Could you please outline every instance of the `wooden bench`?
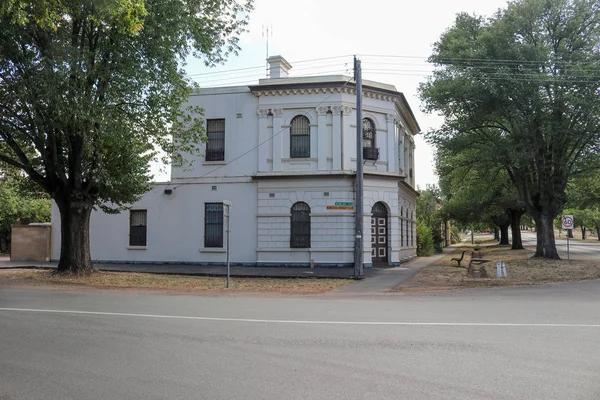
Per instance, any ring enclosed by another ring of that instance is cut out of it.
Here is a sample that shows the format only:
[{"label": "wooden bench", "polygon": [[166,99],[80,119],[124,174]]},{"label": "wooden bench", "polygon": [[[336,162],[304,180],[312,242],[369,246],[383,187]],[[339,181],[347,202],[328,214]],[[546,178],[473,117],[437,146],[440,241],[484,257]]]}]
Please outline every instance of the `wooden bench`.
[{"label": "wooden bench", "polygon": [[469,265],[470,266],[473,264],[477,264],[479,265],[488,262],[492,261],[490,260],[481,258],[481,251],[479,251],[479,256],[477,259],[475,256],[475,252],[472,253]]},{"label": "wooden bench", "polygon": [[451,261],[456,261],[458,263],[458,267],[460,267],[465,255],[466,251],[462,251],[460,258],[452,258]]}]

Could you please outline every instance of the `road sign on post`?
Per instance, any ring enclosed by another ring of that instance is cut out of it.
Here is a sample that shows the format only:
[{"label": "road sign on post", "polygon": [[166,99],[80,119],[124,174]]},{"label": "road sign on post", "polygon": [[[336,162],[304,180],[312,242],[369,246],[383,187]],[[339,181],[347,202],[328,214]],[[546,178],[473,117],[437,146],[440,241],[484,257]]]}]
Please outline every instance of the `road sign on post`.
[{"label": "road sign on post", "polygon": [[[573,229],[574,225],[574,220],[573,215],[563,215],[561,219],[562,223],[562,229],[570,230]],[[570,260],[570,253],[569,238],[569,234],[567,231],[567,252],[568,260]]]},{"label": "road sign on post", "polygon": [[574,220],[573,215],[563,215],[561,221],[562,219],[562,229],[573,229],[574,225]]}]

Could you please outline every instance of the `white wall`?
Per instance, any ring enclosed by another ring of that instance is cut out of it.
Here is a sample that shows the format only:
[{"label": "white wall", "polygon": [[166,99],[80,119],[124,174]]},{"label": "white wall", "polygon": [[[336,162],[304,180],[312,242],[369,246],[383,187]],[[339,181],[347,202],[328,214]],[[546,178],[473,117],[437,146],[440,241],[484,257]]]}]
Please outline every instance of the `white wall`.
[{"label": "white wall", "polygon": [[[193,161],[193,166],[185,168],[173,167],[171,176],[173,181],[183,181],[206,182],[217,177],[243,176],[248,177],[253,175],[257,172],[258,152],[253,151],[234,161],[238,157],[258,145],[257,100],[247,87],[232,87],[234,88],[201,89],[200,93],[190,97],[189,104],[202,107],[204,111],[205,129],[207,119],[225,119],[225,161],[205,161],[204,150],[200,156],[184,156]],[[207,179],[203,180],[204,175]]]},{"label": "white wall", "polygon": [[[129,210],[116,215],[108,215],[99,210],[92,213],[90,232],[91,257],[93,261],[178,262],[207,263],[225,262],[225,249],[204,249],[204,203],[230,200],[233,204],[231,212],[231,250],[230,257],[232,262],[256,262],[256,184],[249,181],[247,183],[217,184],[217,191],[212,190],[213,185],[201,184],[191,184],[177,187],[170,196],[163,193],[164,189],[175,185],[158,185],[133,206],[133,209],[147,209],[147,245],[144,250],[129,248]],[[53,225],[52,258],[58,260],[60,252],[60,222],[57,208],[53,205],[52,227]]]},{"label": "white wall", "polygon": [[[225,118],[225,161],[206,162],[203,156],[192,158],[194,165],[191,170],[173,167],[171,183],[158,185],[132,207],[148,210],[147,247],[142,250],[129,248],[129,211],[114,215],[107,215],[99,211],[92,214],[90,233],[92,259],[114,261],[220,263],[225,261],[225,249],[204,249],[204,202],[233,201],[232,216],[231,261],[235,263],[307,263],[313,260],[318,264],[348,264],[353,262],[354,230],[354,210],[328,210],[326,205],[354,201],[354,180],[352,174],[356,168],[356,122],[355,95],[348,91],[338,92],[330,90],[295,90],[252,93],[248,87],[205,89],[190,98],[190,103],[204,109],[204,119]],[[370,264],[370,218],[372,205],[381,200],[388,207],[389,249],[390,262],[395,264],[414,256],[416,246],[415,223],[415,195],[408,189],[398,185],[399,178],[414,166],[413,140],[395,104],[389,96],[365,94],[363,101],[364,117],[373,119],[376,127],[376,146],[381,157],[376,162],[366,161],[364,171],[388,176],[365,176],[364,237],[364,262]],[[305,201],[311,208],[311,249],[290,249],[290,208],[296,201]],[[311,155],[305,159],[289,158],[290,137],[290,121],[297,115],[305,115],[310,119],[311,139]],[[58,259],[60,248],[60,223],[53,205],[53,259]],[[412,243],[401,242],[400,225],[406,229],[407,222]],[[171,195],[163,194],[165,188],[175,189]],[[407,182],[412,186],[414,180],[407,177]],[[399,210],[408,210],[408,217]],[[293,179],[308,176],[312,179]]]}]

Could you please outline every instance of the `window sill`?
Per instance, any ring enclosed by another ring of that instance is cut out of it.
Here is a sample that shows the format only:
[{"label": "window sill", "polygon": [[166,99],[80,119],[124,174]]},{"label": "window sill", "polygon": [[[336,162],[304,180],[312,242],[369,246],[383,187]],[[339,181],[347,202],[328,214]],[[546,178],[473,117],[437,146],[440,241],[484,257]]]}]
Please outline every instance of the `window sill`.
[{"label": "window sill", "polygon": [[305,252],[314,251],[314,249],[310,248],[257,248],[258,253],[259,252]]},{"label": "window sill", "polygon": [[203,160],[202,165],[226,165],[227,163],[227,162],[223,160],[221,161],[204,161]]},{"label": "window sill", "polygon": [[147,246],[128,246],[127,249],[130,250],[147,250]]},{"label": "window sill", "polygon": [[216,248],[201,248],[200,247],[199,252],[208,253],[226,253],[228,249],[224,248],[218,248],[214,247]]}]

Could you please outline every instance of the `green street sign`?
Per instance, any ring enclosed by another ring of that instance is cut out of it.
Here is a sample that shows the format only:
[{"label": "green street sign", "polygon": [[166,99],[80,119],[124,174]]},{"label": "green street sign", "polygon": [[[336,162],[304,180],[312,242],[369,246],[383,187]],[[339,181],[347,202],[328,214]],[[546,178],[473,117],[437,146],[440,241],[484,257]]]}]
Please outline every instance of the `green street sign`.
[{"label": "green street sign", "polygon": [[335,202],[335,206],[353,206],[355,205],[354,202]]}]

